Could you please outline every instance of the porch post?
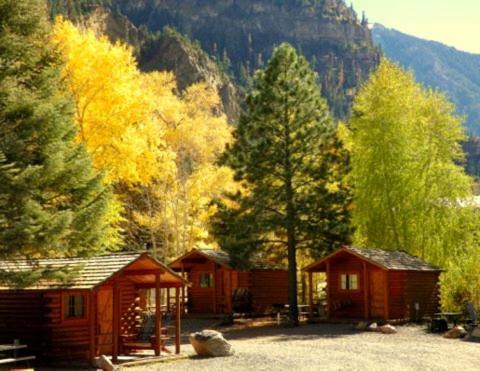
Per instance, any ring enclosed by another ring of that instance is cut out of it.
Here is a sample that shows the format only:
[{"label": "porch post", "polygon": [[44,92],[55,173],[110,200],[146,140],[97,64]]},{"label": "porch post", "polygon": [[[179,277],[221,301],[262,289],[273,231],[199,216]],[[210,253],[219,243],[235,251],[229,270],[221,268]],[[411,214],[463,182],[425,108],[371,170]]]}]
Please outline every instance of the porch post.
[{"label": "porch post", "polygon": [[217,269],[215,261],[213,264],[214,265],[213,276],[213,291],[212,289],[213,295],[213,299],[212,297],[213,305],[213,311],[215,315],[217,313],[216,296],[216,279]]},{"label": "porch post", "polygon": [[327,318],[330,319],[331,317],[331,288],[332,284],[331,279],[330,265],[330,261],[328,260],[327,259],[326,266],[326,271],[327,291]]},{"label": "porch post", "polygon": [[112,333],[113,339],[113,343],[112,362],[117,362],[119,353],[119,341],[120,319],[120,292],[119,281],[116,277],[114,281],[113,292],[113,329]]},{"label": "porch post", "polygon": [[384,312],[385,316],[385,320],[388,321],[390,316],[389,313],[389,272],[390,271],[386,270],[384,272],[384,305],[385,307]]},{"label": "porch post", "polygon": [[[185,301],[185,285],[182,285],[182,313],[186,314]],[[184,266],[182,262],[181,269],[181,275],[185,280],[185,275]]]},{"label": "porch post", "polygon": [[313,314],[314,310],[313,305],[313,273],[310,271],[308,271],[308,280],[309,298],[309,313],[310,319],[313,319]]},{"label": "porch post", "polygon": [[161,301],[160,278],[160,272],[157,272],[155,278],[156,276],[155,285],[155,334],[154,351],[156,356],[160,356],[161,352]]},{"label": "porch post", "polygon": [[96,294],[95,290],[91,290],[89,297],[89,330],[90,360],[93,366],[94,360],[96,356],[96,328],[95,323],[96,325]]},{"label": "porch post", "polygon": [[180,328],[181,315],[180,306],[180,288],[176,286],[175,291],[175,301],[176,305],[175,310],[176,308],[175,329],[175,353],[178,354],[180,353],[180,335],[181,337]]},{"label": "porch post", "polygon": [[369,317],[369,287],[368,274],[366,262],[363,262],[363,280],[364,300],[364,319],[368,319]]},{"label": "porch post", "polygon": [[170,288],[168,288],[166,289],[167,295],[167,312],[170,312]]}]

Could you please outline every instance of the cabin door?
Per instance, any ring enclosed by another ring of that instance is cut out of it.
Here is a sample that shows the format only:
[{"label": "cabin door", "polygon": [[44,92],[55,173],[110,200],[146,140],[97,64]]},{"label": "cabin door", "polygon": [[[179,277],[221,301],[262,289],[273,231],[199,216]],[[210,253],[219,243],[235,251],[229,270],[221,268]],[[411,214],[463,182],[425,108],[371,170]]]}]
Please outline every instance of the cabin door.
[{"label": "cabin door", "polygon": [[97,298],[97,341],[99,354],[112,354],[113,348],[113,288],[102,288],[98,291]]},{"label": "cabin door", "polygon": [[370,270],[370,318],[385,318],[385,276],[383,270]]}]

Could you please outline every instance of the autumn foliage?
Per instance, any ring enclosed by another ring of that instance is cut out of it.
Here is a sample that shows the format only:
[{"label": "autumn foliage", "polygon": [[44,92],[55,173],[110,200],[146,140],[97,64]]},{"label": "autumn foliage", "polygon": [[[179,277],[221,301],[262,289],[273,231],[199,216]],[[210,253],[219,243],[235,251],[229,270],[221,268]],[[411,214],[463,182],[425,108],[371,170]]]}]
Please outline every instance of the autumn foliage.
[{"label": "autumn foliage", "polygon": [[121,204],[122,215],[114,218],[117,222],[124,218],[121,223],[125,237],[131,248],[141,248],[150,247],[162,257],[184,252],[200,242],[211,243],[206,228],[208,217],[212,212],[211,200],[220,197],[225,187],[233,187],[231,172],[226,168],[215,165],[217,158],[231,139],[231,130],[224,115],[218,114],[220,102],[217,92],[206,84],[200,83],[189,87],[183,92],[177,92],[175,76],[167,72],[142,73],[138,69],[130,47],[118,43],[114,45],[106,38],[97,36],[93,31],[79,29],[66,20],[58,19],[55,25],[53,37],[65,57],[64,74],[75,100],[75,114],[78,131],[77,140],[85,144],[97,168],[106,172],[105,181],[117,188],[117,199]]}]

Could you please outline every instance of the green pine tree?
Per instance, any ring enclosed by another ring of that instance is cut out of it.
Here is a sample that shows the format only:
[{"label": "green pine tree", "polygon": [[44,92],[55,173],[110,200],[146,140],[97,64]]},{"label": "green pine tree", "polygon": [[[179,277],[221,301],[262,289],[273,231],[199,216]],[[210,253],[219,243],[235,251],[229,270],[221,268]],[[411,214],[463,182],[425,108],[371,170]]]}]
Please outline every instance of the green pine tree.
[{"label": "green pine tree", "polygon": [[[15,258],[32,258],[66,256],[85,256],[103,250],[104,236],[108,234],[107,213],[111,192],[103,188],[101,176],[94,174],[91,162],[84,148],[76,144],[71,100],[61,78],[61,58],[50,42],[46,3],[41,0],[0,0],[0,157],[0,259]],[[0,270],[0,279],[19,279],[26,285],[28,276],[14,277]],[[38,270],[29,277],[40,277]]]},{"label": "green pine tree", "polygon": [[308,249],[318,255],[334,248],[338,244],[346,241],[349,235],[347,206],[348,194],[341,182],[346,158],[336,136],[336,129],[325,100],[321,97],[315,74],[304,57],[298,55],[290,44],[282,44],[274,52],[265,69],[257,72],[254,83],[254,89],[247,99],[247,110],[241,117],[235,135],[235,142],[226,152],[227,163],[234,169],[237,179],[247,184],[248,190],[233,196],[231,200],[235,206],[230,209],[221,204],[212,229],[224,247],[242,260],[248,258],[259,250],[286,251],[288,255],[290,320],[294,324],[298,324],[297,302],[297,265],[296,256],[298,248]]}]

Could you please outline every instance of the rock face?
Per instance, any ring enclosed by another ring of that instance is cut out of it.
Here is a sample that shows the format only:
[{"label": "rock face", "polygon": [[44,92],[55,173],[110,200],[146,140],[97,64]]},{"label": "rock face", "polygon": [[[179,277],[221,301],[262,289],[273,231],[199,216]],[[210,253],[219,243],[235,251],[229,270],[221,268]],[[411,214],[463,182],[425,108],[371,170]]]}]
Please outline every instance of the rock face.
[{"label": "rock face", "polygon": [[81,19],[76,21],[86,27],[95,30],[98,35],[105,35],[113,42],[119,41],[131,45],[137,53],[138,53],[146,38],[145,33],[141,31],[135,26],[124,16],[120,14],[111,12],[102,7],[98,7],[90,13],[86,15]]},{"label": "rock face", "polygon": [[205,330],[190,334],[189,338],[190,342],[198,355],[202,357],[222,357],[231,355],[234,353],[231,346],[225,339],[221,333],[213,330]]},{"label": "rock face", "polygon": [[246,85],[253,72],[264,64],[271,54],[274,47],[283,42],[289,42],[296,46],[314,65],[318,73],[323,92],[338,117],[345,117],[359,86],[379,62],[379,52],[373,43],[366,19],[359,20],[354,10],[346,5],[343,0],[220,0],[198,1],[170,0],[112,0],[112,7],[119,10],[138,26],[142,25],[153,31],[161,31],[166,26],[170,26],[191,38],[199,41],[202,49],[232,71],[237,81]]},{"label": "rock face", "polygon": [[221,98],[224,111],[231,122],[235,121],[238,117],[240,113],[240,97],[236,88],[227,75],[220,71],[219,66],[199,47],[186,38],[172,30],[166,30],[147,43],[143,48],[139,59],[140,63],[140,68],[144,71],[150,71],[165,70],[174,72],[177,78],[177,85],[180,91],[197,82],[205,82],[217,90]]},{"label": "rock face", "polygon": [[223,110],[230,122],[235,122],[240,113],[240,103],[241,97],[239,92],[228,76],[220,70],[219,65],[196,45],[186,38],[173,31],[166,31],[153,36],[146,31],[136,27],[128,18],[120,14],[98,6],[92,11],[76,18],[76,23],[94,30],[100,35],[105,35],[113,42],[120,41],[131,45],[138,58],[140,69],[146,72],[157,71],[173,71],[177,78],[177,84],[180,91],[195,83],[205,82],[217,90],[222,100]]}]

